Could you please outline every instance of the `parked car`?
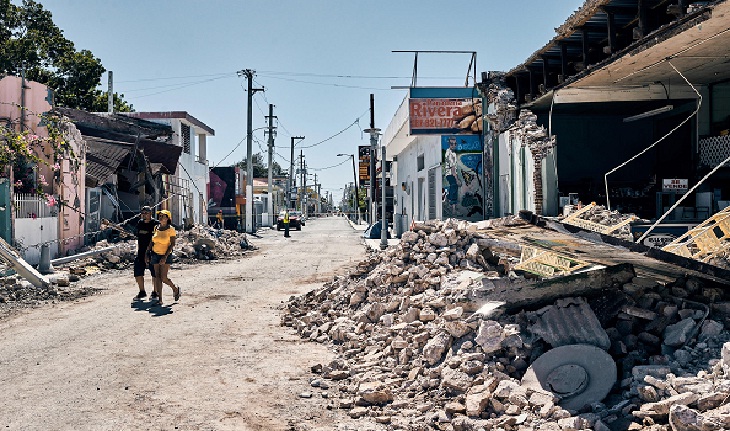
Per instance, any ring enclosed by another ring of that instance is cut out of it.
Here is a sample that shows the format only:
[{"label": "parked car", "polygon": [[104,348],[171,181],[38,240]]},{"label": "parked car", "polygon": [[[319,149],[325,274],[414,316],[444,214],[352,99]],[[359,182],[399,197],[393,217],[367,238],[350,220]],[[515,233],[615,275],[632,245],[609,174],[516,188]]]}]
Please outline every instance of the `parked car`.
[{"label": "parked car", "polygon": [[[289,228],[292,229],[301,230],[302,223],[299,217],[300,213],[297,211],[289,211]],[[286,212],[282,211],[278,214],[276,224],[277,222],[277,230],[284,230],[284,216]]]}]

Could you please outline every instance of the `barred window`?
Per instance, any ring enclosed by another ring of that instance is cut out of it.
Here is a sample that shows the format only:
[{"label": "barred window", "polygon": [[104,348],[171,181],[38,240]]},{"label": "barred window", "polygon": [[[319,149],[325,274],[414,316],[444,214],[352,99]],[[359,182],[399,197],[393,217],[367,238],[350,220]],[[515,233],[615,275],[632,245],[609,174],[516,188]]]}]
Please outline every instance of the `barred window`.
[{"label": "barred window", "polygon": [[181,124],[181,142],[183,150],[186,154],[191,154],[191,138],[190,133],[191,131],[189,126],[185,124]]}]

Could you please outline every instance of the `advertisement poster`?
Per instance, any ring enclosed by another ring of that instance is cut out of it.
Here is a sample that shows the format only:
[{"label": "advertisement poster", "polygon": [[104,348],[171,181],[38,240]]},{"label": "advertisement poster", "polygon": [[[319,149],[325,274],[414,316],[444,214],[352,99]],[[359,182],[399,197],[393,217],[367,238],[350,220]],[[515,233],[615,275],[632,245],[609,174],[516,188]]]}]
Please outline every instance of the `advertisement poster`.
[{"label": "advertisement poster", "polygon": [[484,187],[482,183],[483,167],[483,148],[481,135],[442,135],[441,139],[442,161],[442,219],[455,218],[473,221],[483,220],[484,216],[483,212],[484,198]]},{"label": "advertisement poster", "polygon": [[482,101],[478,98],[410,98],[409,103],[409,117],[410,131],[412,135],[423,134],[442,134],[446,133],[461,134],[477,134],[481,132]]},{"label": "advertisement poster", "polygon": [[369,183],[370,179],[370,160],[371,148],[368,144],[368,146],[358,146],[359,170],[358,174],[359,178],[359,185],[362,186]]}]

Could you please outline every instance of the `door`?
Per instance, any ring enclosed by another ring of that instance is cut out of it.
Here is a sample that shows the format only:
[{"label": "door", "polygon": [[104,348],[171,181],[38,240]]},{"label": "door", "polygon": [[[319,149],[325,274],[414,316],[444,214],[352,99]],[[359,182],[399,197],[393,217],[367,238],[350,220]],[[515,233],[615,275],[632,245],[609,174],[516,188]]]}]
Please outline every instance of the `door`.
[{"label": "door", "polygon": [[425,195],[424,184],[425,178],[418,178],[418,203],[417,220],[424,220],[424,205]]}]

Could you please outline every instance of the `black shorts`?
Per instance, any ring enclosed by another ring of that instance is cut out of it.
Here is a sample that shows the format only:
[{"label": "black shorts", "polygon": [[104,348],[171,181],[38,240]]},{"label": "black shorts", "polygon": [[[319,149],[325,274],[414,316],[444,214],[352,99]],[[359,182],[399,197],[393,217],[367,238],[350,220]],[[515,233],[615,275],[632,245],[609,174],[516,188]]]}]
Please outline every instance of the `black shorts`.
[{"label": "black shorts", "polygon": [[[144,272],[147,268],[145,265],[145,261],[144,256],[137,255],[135,259],[134,264],[134,276],[137,277],[144,276]],[[148,269],[149,269],[152,277],[155,277],[154,269],[152,265],[149,265]]]},{"label": "black shorts", "polygon": [[168,255],[166,261],[162,262],[164,255],[160,255],[153,252],[151,254],[150,264],[153,265],[164,263],[169,264],[167,265],[172,264],[172,255]]}]

